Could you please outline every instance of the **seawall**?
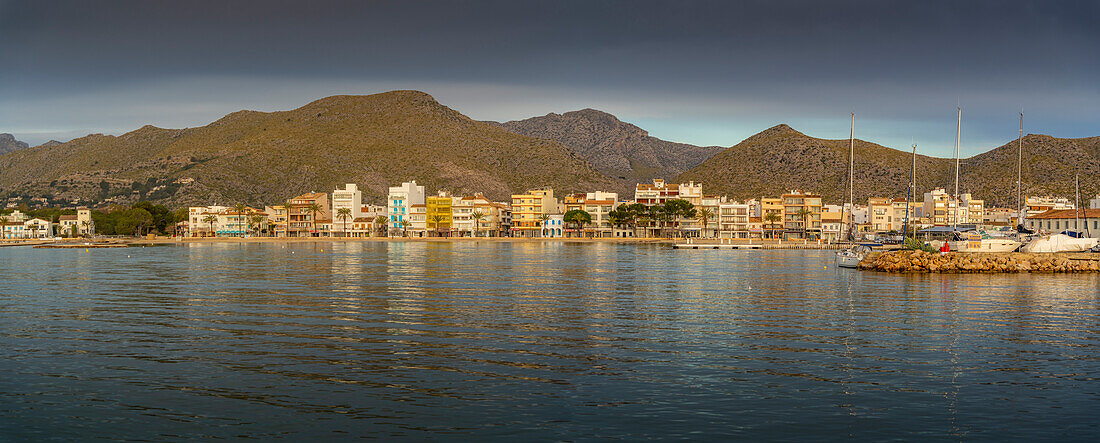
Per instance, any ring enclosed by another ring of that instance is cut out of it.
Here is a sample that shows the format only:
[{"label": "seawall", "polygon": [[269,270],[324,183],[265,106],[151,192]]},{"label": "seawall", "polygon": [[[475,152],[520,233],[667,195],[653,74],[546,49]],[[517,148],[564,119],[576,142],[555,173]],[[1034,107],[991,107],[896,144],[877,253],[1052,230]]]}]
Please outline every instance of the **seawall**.
[{"label": "seawall", "polygon": [[888,272],[909,273],[1025,273],[1029,272],[1066,273],[1100,272],[1100,254],[1042,254],[1020,253],[952,253],[945,254],[906,250],[900,251],[872,252],[860,262],[858,269]]}]

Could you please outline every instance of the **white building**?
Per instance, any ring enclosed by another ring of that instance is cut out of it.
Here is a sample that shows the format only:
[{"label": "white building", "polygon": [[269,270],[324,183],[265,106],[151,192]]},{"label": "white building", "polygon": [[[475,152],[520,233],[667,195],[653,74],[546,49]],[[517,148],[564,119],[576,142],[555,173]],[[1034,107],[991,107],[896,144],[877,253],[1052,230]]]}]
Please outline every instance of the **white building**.
[{"label": "white building", "polygon": [[[399,186],[389,188],[387,200],[387,213],[389,220],[389,224],[391,235],[401,235],[403,230],[402,225],[402,221],[411,221],[410,216],[414,205],[425,205],[425,194],[424,187],[416,185],[415,179],[412,181],[403,183]],[[424,221],[426,224],[426,216]]]},{"label": "white building", "polygon": [[43,219],[37,218],[26,219],[26,216],[14,217],[10,219],[21,218],[23,221],[10,221],[0,222],[0,238],[7,239],[39,239],[50,238],[54,236],[53,229],[54,225],[49,221]]},{"label": "white building", "polygon": [[1097,194],[1095,197],[1089,200],[1089,208],[1092,209],[1100,209],[1100,194]]},{"label": "white building", "polygon": [[549,217],[543,225],[541,231],[543,237],[554,238],[560,238],[564,236],[564,223],[562,214],[548,214]]},{"label": "white building", "polygon": [[[362,209],[362,192],[358,189],[356,184],[346,184],[344,190],[334,190],[332,194],[331,206],[332,220],[333,221],[331,233],[338,236],[348,236],[353,229],[355,220],[363,218]],[[346,218],[340,215],[341,209],[346,209],[350,211]]]},{"label": "white building", "polygon": [[719,238],[749,238],[750,234],[749,226],[751,217],[758,207],[758,201],[752,200],[743,203],[731,200],[728,201],[723,198],[718,205],[718,225],[717,229]]}]

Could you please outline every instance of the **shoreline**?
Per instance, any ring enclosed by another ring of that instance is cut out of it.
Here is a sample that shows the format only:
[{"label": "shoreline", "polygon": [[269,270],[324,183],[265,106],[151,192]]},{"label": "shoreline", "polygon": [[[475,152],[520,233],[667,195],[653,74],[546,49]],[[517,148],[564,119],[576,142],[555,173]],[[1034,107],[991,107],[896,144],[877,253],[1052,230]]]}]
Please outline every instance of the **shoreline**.
[{"label": "shoreline", "polygon": [[858,269],[863,270],[893,273],[983,273],[987,274],[1000,273],[1010,274],[1021,273],[1093,273],[1100,272],[1100,254],[1086,253],[1025,253],[1019,252],[997,253],[963,253],[957,252],[944,254],[905,250],[907,251],[874,251],[858,264]]}]

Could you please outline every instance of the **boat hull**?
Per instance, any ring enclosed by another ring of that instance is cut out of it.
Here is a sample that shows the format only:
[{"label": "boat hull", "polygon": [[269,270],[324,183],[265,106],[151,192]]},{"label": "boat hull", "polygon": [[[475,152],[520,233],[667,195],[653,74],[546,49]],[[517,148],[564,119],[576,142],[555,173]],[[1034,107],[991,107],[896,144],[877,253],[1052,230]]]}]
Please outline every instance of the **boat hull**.
[{"label": "boat hull", "polygon": [[836,262],[839,267],[850,268],[857,268],[863,257],[862,255],[839,253],[836,256]]},{"label": "boat hull", "polygon": [[957,241],[949,242],[952,251],[957,252],[999,253],[1013,252],[1023,244],[1017,241],[1006,239],[982,239],[979,241]]}]

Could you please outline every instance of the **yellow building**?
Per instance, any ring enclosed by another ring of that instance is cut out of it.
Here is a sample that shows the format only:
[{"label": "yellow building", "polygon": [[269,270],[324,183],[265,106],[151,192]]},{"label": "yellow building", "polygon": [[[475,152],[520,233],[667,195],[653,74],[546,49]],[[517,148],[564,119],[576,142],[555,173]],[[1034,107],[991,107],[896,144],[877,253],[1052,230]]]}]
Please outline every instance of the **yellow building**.
[{"label": "yellow building", "polygon": [[818,195],[796,191],[792,191],[782,196],[783,212],[783,225],[788,237],[797,238],[803,238],[820,237],[822,229],[821,219],[822,207],[822,197]]},{"label": "yellow building", "polygon": [[[770,235],[778,230],[783,230],[783,214],[784,206],[781,198],[762,198],[760,201],[760,215],[762,222],[762,229]],[[768,214],[774,214],[779,217],[773,221],[769,221]]]},{"label": "yellow building", "polygon": [[430,196],[426,198],[426,225],[429,236],[435,235],[440,236],[449,236],[453,227],[453,199],[446,191],[441,191],[435,196]]},{"label": "yellow building", "polygon": [[551,188],[529,190],[524,194],[512,195],[512,231],[514,237],[533,237],[542,236],[542,215],[556,214],[558,210],[558,203]]}]

